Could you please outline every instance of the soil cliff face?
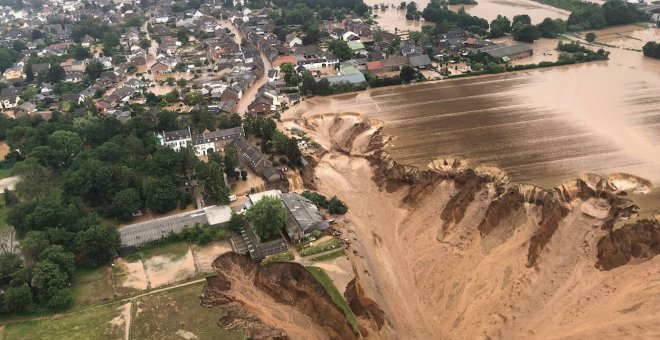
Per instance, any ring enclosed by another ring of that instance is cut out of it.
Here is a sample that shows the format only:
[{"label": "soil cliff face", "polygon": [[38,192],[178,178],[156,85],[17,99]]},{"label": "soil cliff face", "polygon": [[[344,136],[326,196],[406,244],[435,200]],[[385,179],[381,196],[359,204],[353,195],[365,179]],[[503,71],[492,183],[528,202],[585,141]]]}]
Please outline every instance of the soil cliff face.
[{"label": "soil cliff face", "polygon": [[[615,220],[635,214],[635,206],[624,197],[628,191],[644,191],[650,183],[623,173],[608,177],[587,174],[549,189],[528,185],[511,185],[505,173],[491,167],[471,167],[457,159],[439,159],[423,170],[397,163],[375,145],[383,145],[385,139],[377,128],[342,137],[342,132],[357,131],[345,126],[357,123],[357,118],[326,119],[312,123],[311,135],[324,145],[334,145],[332,139],[351,140],[353,145],[340,151],[333,147],[319,158],[313,178],[318,191],[328,195],[336,195],[350,206],[343,236],[350,239],[349,257],[360,276],[359,285],[347,288],[347,298],[359,315],[364,315],[365,306],[348,295],[360,295],[376,301],[386,320],[382,327],[371,327],[369,337],[390,339],[413,338],[473,338],[496,339],[529,338],[631,338],[642,333],[660,335],[660,309],[659,263],[656,226],[642,223],[612,231]],[[334,124],[333,136],[323,130]]]},{"label": "soil cliff face", "polygon": [[342,310],[337,307],[325,290],[303,266],[295,263],[276,263],[263,266],[251,261],[247,257],[228,252],[217,258],[213,264],[217,271],[217,275],[208,278],[202,294],[202,304],[208,306],[219,306],[227,313],[218,321],[221,327],[231,330],[243,330],[251,339],[307,339],[311,337],[329,339],[356,339],[357,337],[346,320]]},{"label": "soil cliff face", "polygon": [[602,269],[607,270],[613,269],[627,264],[635,259],[642,260],[647,260],[660,253],[660,226],[658,221],[644,220],[635,223],[624,225],[622,228],[612,231],[606,236],[600,239],[597,245],[598,249],[598,261],[597,266]]}]

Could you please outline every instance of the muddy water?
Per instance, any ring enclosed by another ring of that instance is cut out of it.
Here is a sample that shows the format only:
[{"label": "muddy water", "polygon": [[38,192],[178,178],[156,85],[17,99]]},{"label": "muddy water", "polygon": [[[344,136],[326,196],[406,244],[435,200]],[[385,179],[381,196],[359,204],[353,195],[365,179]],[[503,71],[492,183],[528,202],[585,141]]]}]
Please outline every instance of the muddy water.
[{"label": "muddy water", "polygon": [[[463,6],[469,14],[483,18],[490,22],[499,15],[503,15],[511,19],[516,15],[521,14],[528,14],[534,23],[538,23],[547,17],[567,19],[570,13],[566,11],[541,4],[530,0],[478,0],[478,5],[460,6],[449,6],[450,10],[457,11]],[[372,12],[379,16],[375,19],[382,28],[391,32],[398,30],[419,30],[423,23],[405,19],[406,11],[397,9],[401,1],[395,0],[365,0],[365,3],[370,6],[378,5],[379,7],[383,4],[390,6],[384,11],[380,9]],[[428,5],[429,0],[414,1],[421,12]]]},{"label": "muddy water", "polygon": [[424,167],[434,158],[455,156],[468,159],[473,164],[489,163],[504,168],[515,181],[551,186],[585,171],[604,173],[624,171],[648,178],[660,185],[660,61],[645,58],[638,52],[613,49],[610,61],[564,67],[380,89],[328,98],[313,98],[293,108],[291,113],[357,112],[385,122],[384,132],[394,138],[386,148],[398,161]]}]

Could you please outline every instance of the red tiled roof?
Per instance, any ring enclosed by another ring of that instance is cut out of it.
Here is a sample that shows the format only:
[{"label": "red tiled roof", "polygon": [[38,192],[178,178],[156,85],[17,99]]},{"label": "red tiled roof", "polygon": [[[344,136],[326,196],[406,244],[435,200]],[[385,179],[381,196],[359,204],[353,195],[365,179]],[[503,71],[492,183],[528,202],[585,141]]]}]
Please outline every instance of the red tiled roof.
[{"label": "red tiled roof", "polygon": [[290,63],[294,65],[294,66],[297,65],[297,60],[295,56],[282,56],[273,61],[272,65],[275,67],[279,66],[285,63]]},{"label": "red tiled roof", "polygon": [[367,64],[367,69],[371,71],[372,70],[378,70],[382,68],[382,64],[381,61],[377,60],[379,61],[375,61],[369,62]]}]

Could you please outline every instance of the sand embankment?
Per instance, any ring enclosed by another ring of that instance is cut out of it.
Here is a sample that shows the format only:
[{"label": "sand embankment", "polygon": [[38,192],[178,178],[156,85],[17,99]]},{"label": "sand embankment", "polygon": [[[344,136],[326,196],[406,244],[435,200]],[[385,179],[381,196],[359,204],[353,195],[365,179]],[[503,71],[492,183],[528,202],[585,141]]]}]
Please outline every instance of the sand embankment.
[{"label": "sand embankment", "polygon": [[324,115],[285,122],[303,129],[327,150],[318,157],[314,171],[303,176],[307,184],[327,195],[337,195],[351,207],[340,226],[344,238],[350,241],[349,256],[359,276],[359,285],[363,295],[376,301],[386,320],[368,335],[374,338],[558,338],[641,337],[660,334],[660,286],[653,284],[660,279],[658,249],[659,238],[657,221],[648,222],[642,227],[628,227],[617,233],[612,229],[613,221],[636,213],[620,190],[640,191],[642,186],[628,187],[633,183],[649,184],[640,179],[617,175],[611,180],[588,174],[552,189],[508,184],[506,174],[486,168],[472,170],[457,160],[436,161],[433,169],[425,170],[397,164],[379,148],[386,141],[376,126],[356,115]]}]

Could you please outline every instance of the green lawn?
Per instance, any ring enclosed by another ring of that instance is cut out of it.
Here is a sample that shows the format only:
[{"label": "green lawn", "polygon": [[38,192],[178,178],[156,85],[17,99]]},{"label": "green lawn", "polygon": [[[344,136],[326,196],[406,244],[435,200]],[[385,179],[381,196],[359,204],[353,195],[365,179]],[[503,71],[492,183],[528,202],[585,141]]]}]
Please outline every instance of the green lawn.
[{"label": "green lawn", "polygon": [[182,241],[170,243],[164,243],[148,244],[139,248],[139,251],[123,258],[130,262],[134,262],[142,258],[145,260],[157,256],[166,255],[173,261],[183,258],[186,254],[188,252],[189,246],[188,242]]},{"label": "green lawn", "polygon": [[218,327],[217,323],[223,312],[220,308],[208,308],[201,306],[199,298],[204,283],[200,283],[164,292],[143,297],[136,304],[135,309],[140,311],[133,318],[131,333],[133,339],[177,339],[182,338],[175,332],[182,331],[193,333],[199,339],[246,339],[245,334],[230,332]]},{"label": "green lawn", "polygon": [[55,319],[12,323],[6,325],[4,331],[3,339],[25,339],[38,340],[42,339],[46,340],[55,339],[73,340],[102,339],[122,339],[124,336],[124,327],[114,325],[110,322],[121,313],[118,309],[123,305],[119,304],[112,304],[87,311],[69,314]]},{"label": "green lawn", "polygon": [[329,253],[319,256],[311,258],[311,261],[313,261],[317,262],[331,260],[340,257],[345,256],[345,253],[343,249],[337,251]]},{"label": "green lawn", "polygon": [[308,256],[321,253],[327,251],[341,247],[341,242],[337,239],[332,239],[332,240],[303,249],[305,250],[300,251],[300,255],[304,257],[304,256]]},{"label": "green lawn", "polygon": [[269,263],[282,262],[286,262],[290,261],[294,259],[294,256],[289,252],[287,251],[282,253],[276,254],[269,256],[262,260],[261,265],[264,265]]},{"label": "green lawn", "polygon": [[304,266],[315,278],[318,282],[322,284],[331,297],[333,301],[343,310],[346,318],[349,323],[352,327],[355,333],[359,332],[358,328],[358,324],[355,316],[342,295],[338,290],[332,280],[328,275],[323,269],[311,266]]},{"label": "green lawn", "polygon": [[11,177],[12,175],[13,170],[11,168],[9,169],[0,168],[0,179]]},{"label": "green lawn", "polygon": [[72,282],[72,287],[74,299],[74,308],[87,305],[102,300],[110,300],[114,295],[112,277],[112,268],[105,266],[94,270],[79,269],[74,275]]}]

